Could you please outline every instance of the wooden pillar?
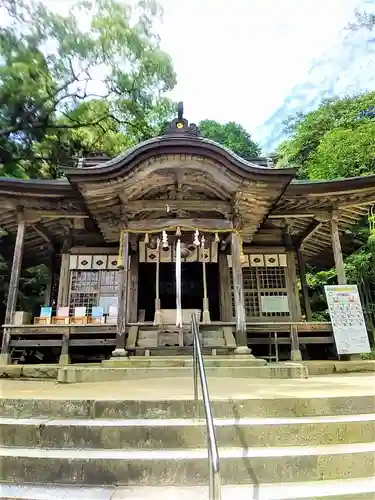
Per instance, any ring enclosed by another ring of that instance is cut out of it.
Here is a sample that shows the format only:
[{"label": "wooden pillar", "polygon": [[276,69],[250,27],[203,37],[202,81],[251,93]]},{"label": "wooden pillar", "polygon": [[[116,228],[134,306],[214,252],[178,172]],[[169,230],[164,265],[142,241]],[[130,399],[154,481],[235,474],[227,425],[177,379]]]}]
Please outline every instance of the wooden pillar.
[{"label": "wooden pillar", "polygon": [[[287,250],[286,255],[287,259],[286,278],[286,282],[291,321],[293,322],[297,322],[301,321],[301,311],[297,278],[295,256],[295,250]],[[291,361],[298,361],[302,360],[302,357],[299,344],[298,330],[296,325],[291,325],[291,329],[290,333],[291,337]]]},{"label": "wooden pillar", "polygon": [[123,241],[120,241],[119,270],[119,281],[118,304],[117,333],[116,331],[116,345],[115,349],[112,353],[112,358],[124,358],[127,354],[125,347],[126,322],[128,292],[129,270],[129,233],[126,231],[122,231],[120,237]]},{"label": "wooden pillar", "polygon": [[[18,224],[17,233],[10,279],[9,285],[5,319],[5,324],[11,324],[13,321],[13,317],[17,304],[17,299],[20,275],[21,273],[22,259],[24,240],[26,225],[23,213],[18,213]],[[3,336],[2,349],[0,359],[0,364],[6,364],[12,362],[9,353],[10,333],[9,329],[5,329]]]},{"label": "wooden pillar", "polygon": [[58,293],[57,304],[57,308],[62,307],[67,307],[69,299],[70,275],[70,254],[64,252],[61,256],[61,260],[59,280]]},{"label": "wooden pillar", "polygon": [[232,320],[232,299],[230,279],[230,269],[228,263],[227,255],[221,251],[218,258],[219,262],[220,295],[220,299],[221,319],[223,321],[228,321],[228,322]]},{"label": "wooden pillar", "polygon": [[52,295],[52,291],[54,276],[54,263],[55,255],[53,247],[49,248],[49,253],[47,266],[48,270],[48,279],[44,295],[44,305],[48,306],[52,306],[51,301]]},{"label": "wooden pillar", "polygon": [[309,296],[308,290],[308,286],[306,276],[306,266],[304,257],[301,249],[297,249],[297,256],[300,274],[300,278],[302,291],[303,295],[307,322],[312,322],[312,313]]},{"label": "wooden pillar", "polygon": [[233,288],[234,290],[235,315],[236,323],[236,343],[237,345],[236,354],[250,354],[251,352],[247,345],[246,316],[244,301],[244,294],[243,279],[241,263],[241,249],[239,237],[237,233],[233,232],[231,241],[232,255]]},{"label": "wooden pillar", "polygon": [[347,281],[345,273],[344,262],[342,252],[337,220],[337,216],[333,214],[331,221],[331,231],[332,247],[334,258],[337,275],[337,280],[339,285],[346,285]]},{"label": "wooden pillar", "polygon": [[70,280],[70,250],[72,246],[72,230],[73,229],[69,228],[64,240],[61,250],[61,258],[59,280],[58,292],[57,303],[57,309],[60,307],[65,307],[69,306]]}]

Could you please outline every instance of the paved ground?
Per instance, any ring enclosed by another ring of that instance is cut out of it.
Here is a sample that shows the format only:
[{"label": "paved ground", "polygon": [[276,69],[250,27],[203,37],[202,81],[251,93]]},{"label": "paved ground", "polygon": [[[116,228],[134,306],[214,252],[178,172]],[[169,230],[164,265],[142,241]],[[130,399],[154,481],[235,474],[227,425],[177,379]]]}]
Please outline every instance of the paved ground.
[{"label": "paved ground", "polygon": [[[121,488],[102,488],[68,487],[47,486],[43,487],[30,486],[0,485],[1,498],[20,500],[25,499],[46,500],[160,500],[208,500],[208,489],[204,487],[163,487]],[[227,486],[222,487],[222,500],[298,500],[315,498],[351,500],[359,500],[363,498],[367,500],[374,499],[375,478],[358,480],[354,479],[298,483],[288,483],[271,485]]]},{"label": "paved ground", "polygon": [[[124,400],[193,399],[193,380],[186,378],[159,378],[142,380],[73,384],[63,385],[51,380],[0,380],[0,398],[51,399],[69,399]],[[355,374],[320,376],[311,377],[305,380],[298,379],[290,380],[284,380],[213,378],[209,380],[209,391],[212,399],[224,399],[271,398],[348,396],[375,395],[375,373]]]}]

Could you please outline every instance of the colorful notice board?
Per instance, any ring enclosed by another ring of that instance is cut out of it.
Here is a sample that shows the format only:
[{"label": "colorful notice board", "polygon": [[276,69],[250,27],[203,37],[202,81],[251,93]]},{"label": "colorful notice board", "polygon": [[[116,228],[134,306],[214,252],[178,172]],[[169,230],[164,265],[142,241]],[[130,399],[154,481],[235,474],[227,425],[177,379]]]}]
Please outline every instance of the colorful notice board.
[{"label": "colorful notice board", "polygon": [[335,286],[325,286],[325,290],[336,346],[339,355],[350,354],[366,353],[370,352],[370,346],[358,289],[356,285],[339,285]]}]

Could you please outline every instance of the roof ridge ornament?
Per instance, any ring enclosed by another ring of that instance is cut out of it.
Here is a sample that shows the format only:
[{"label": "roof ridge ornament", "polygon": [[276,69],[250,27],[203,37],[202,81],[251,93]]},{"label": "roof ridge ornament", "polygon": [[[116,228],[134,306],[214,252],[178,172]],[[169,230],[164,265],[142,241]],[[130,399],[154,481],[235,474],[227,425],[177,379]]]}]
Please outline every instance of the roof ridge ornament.
[{"label": "roof ridge ornament", "polygon": [[199,129],[196,124],[192,123],[190,125],[188,121],[183,116],[184,109],[183,102],[179,102],[177,108],[177,118],[174,119],[169,123],[165,132],[165,135],[186,135],[198,137],[200,134]]}]

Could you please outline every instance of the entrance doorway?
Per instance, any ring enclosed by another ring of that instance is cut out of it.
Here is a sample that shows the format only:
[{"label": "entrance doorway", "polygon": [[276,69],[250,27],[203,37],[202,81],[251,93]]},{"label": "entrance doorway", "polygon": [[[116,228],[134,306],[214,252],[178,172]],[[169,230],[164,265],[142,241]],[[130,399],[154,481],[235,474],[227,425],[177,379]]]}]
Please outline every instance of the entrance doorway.
[{"label": "entrance doorway", "polygon": [[[203,287],[202,264],[198,262],[191,263],[182,263],[182,309],[202,309],[203,305]],[[145,310],[145,321],[154,321],[155,305],[156,286],[155,282],[156,274],[156,266],[152,263],[139,263],[138,304],[138,310]],[[162,309],[176,309],[176,288],[175,267],[175,263],[160,263],[160,273],[159,292]],[[219,321],[220,319],[218,264],[214,263],[206,263],[207,288],[211,319],[213,321]]]}]

